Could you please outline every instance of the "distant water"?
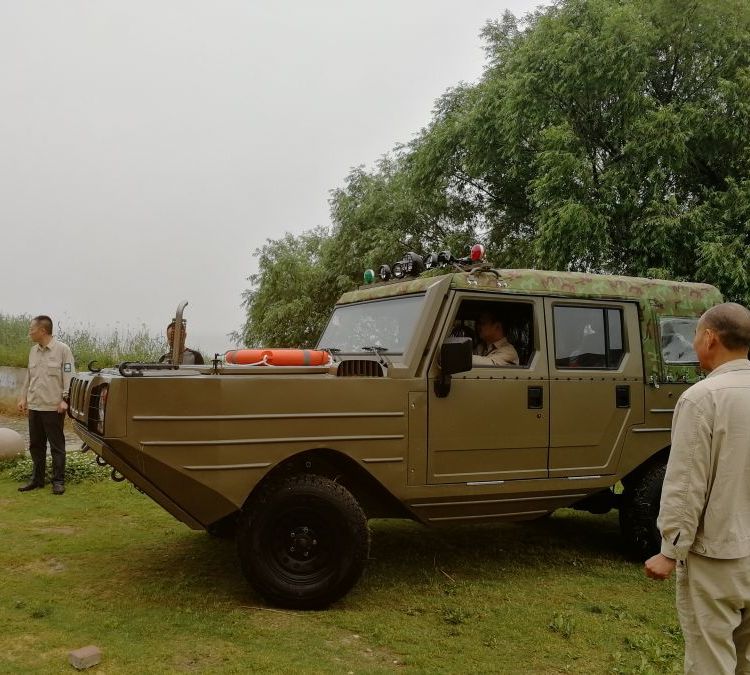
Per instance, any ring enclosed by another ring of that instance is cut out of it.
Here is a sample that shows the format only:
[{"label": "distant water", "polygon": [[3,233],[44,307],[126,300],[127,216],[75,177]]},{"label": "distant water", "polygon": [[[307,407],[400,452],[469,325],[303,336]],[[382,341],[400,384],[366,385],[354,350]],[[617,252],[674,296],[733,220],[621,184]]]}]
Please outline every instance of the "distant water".
[{"label": "distant water", "polygon": [[[23,417],[13,417],[0,414],[0,428],[9,428],[14,430],[22,435],[27,448],[29,443],[28,424],[27,418]],[[79,450],[82,444],[80,438],[66,425],[65,429],[66,445],[67,452]]]}]

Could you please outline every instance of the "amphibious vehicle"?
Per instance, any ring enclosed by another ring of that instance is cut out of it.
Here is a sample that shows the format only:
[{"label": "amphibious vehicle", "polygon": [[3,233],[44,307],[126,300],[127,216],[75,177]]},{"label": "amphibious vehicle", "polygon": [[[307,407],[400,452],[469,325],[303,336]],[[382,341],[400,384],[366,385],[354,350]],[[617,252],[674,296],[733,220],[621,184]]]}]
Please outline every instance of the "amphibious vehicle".
[{"label": "amphibious vehicle", "polygon": [[[618,507],[624,538],[634,552],[645,557],[660,546],[655,521],[669,448],[672,411],[681,392],[702,376],[690,343],[699,314],[723,299],[712,285],[591,274],[449,266],[420,273],[422,265],[403,265],[398,278],[366,285],[339,298],[317,347],[328,354],[319,365],[271,365],[266,357],[250,365],[232,365],[218,358],[206,366],[123,363],[116,369],[78,373],[71,388],[69,413],[84,444],[113,469],[113,477],[127,479],[188,527],[219,533],[236,531],[239,556],[246,578],[270,603],[301,608],[322,608],[346,594],[359,578],[369,551],[368,517],[411,518],[428,525],[535,519],[567,506],[602,513]],[[488,308],[502,315],[508,339],[517,349],[520,364],[508,367],[472,366],[476,318]]]}]

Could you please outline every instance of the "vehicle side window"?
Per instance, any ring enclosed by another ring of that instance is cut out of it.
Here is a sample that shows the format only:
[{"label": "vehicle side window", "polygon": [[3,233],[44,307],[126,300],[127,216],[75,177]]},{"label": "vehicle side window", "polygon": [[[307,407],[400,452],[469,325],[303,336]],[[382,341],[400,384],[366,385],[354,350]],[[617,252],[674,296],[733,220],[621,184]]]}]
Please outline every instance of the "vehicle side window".
[{"label": "vehicle side window", "polygon": [[619,309],[592,307],[554,306],[555,360],[557,368],[579,369],[583,368],[604,369],[614,369],[619,366],[625,354],[623,332],[622,313]]},{"label": "vehicle side window", "polygon": [[665,364],[694,364],[699,362],[692,344],[698,322],[698,318],[662,317],[660,322],[661,349]]},{"label": "vehicle side window", "polygon": [[[463,301],[459,307],[450,335],[454,337],[468,337],[472,339],[475,357],[475,367],[524,367],[528,366],[535,351],[533,305],[529,303],[500,301],[488,301],[469,299]],[[494,342],[488,345],[481,339],[493,333],[481,324],[499,322],[502,327],[502,338],[493,334]]]},{"label": "vehicle side window", "polygon": [[614,309],[606,309],[605,312],[607,317],[608,327],[607,335],[608,339],[607,352],[607,359],[608,367],[613,368],[618,367],[624,355],[624,351],[622,318],[622,314],[620,310]]}]

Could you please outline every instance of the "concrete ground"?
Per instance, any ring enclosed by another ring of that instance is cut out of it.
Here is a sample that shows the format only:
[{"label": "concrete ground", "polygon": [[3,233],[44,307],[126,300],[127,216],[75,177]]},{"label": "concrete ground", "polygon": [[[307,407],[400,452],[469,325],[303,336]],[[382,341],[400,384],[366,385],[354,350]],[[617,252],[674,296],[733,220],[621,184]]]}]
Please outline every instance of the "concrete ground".
[{"label": "concrete ground", "polygon": [[[16,431],[21,434],[27,447],[29,442],[28,425],[28,421],[26,417],[4,415],[0,413],[0,428],[9,428]],[[65,428],[66,448],[68,452],[80,450],[81,440],[75,434],[70,426],[66,424]]]}]

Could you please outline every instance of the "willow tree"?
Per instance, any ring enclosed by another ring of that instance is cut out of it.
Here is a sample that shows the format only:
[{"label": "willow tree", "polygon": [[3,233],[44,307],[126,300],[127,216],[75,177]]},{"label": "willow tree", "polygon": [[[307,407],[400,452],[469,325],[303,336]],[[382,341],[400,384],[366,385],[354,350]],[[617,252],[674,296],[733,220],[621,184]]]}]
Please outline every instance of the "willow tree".
[{"label": "willow tree", "polygon": [[[364,267],[395,259],[404,251],[448,247],[458,250],[479,236],[487,246],[490,260],[497,265],[647,275],[715,283],[729,298],[750,304],[750,4],[743,0],[563,0],[520,21],[508,13],[484,26],[487,66],[479,83],[457,85],[437,101],[430,124],[409,145],[399,147],[369,171],[359,168],[331,195],[332,228],[318,236],[312,263],[316,269],[298,277],[299,285],[271,283],[274,266],[291,264],[286,257],[261,256],[262,270],[245,296],[248,314],[245,334],[257,340],[314,338],[321,322],[305,312],[327,313],[338,291],[354,284]],[[272,298],[285,318],[302,321],[293,331],[270,331],[254,306],[268,306]],[[305,250],[306,236],[281,240],[289,248]]]}]

